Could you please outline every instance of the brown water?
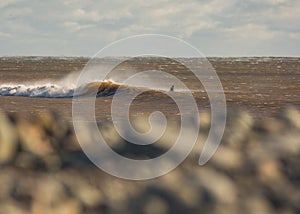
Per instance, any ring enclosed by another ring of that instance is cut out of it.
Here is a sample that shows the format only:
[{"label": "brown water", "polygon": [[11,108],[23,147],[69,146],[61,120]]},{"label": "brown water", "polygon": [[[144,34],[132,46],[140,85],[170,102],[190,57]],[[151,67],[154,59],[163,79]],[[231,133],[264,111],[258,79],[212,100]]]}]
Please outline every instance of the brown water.
[{"label": "brown water", "polygon": [[[208,60],[216,70],[224,89],[228,108],[239,108],[247,110],[256,117],[270,116],[281,109],[289,105],[294,106],[300,110],[300,58],[212,58]],[[6,85],[11,85],[18,86],[26,83],[27,86],[42,82],[44,85],[58,84],[67,88],[76,82],[76,74],[82,70],[88,59],[84,58],[59,58],[13,57],[11,58],[0,58],[0,84],[2,88]],[[16,112],[24,115],[41,114],[46,110],[51,110],[58,111],[63,119],[71,121],[72,113],[72,97],[68,97],[58,98],[46,96],[40,97],[28,97],[27,95],[17,96],[12,89],[9,96],[2,91],[0,98],[0,108],[7,112]],[[139,71],[147,70],[151,69],[164,71],[174,75],[184,82],[188,87],[194,90],[193,94],[200,110],[209,109],[209,100],[201,85],[193,75],[183,66],[176,63],[172,60],[151,58],[125,61],[114,70],[114,75],[130,70]],[[179,111],[173,100],[168,97],[169,92],[163,93],[153,89],[138,96],[131,105],[131,112],[132,116],[136,116],[148,114],[154,111],[160,110],[168,116],[179,116]],[[113,96],[105,96],[96,98],[95,108],[97,120],[110,119],[110,107]],[[175,86],[176,97],[185,96],[184,92],[177,91]],[[185,59],[193,64],[198,59]],[[110,63],[110,59],[106,59],[103,63]],[[118,112],[122,114],[125,112]]]}]

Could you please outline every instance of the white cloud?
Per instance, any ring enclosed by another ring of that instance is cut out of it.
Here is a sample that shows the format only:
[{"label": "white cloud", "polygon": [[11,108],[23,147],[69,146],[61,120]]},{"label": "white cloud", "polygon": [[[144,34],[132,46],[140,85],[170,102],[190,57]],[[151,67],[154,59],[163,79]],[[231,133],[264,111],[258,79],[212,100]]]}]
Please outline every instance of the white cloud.
[{"label": "white cloud", "polygon": [[18,3],[22,1],[25,1],[23,0],[2,0],[4,1],[0,1],[0,9],[14,4]]},{"label": "white cloud", "polygon": [[25,8],[9,8],[4,11],[1,15],[3,18],[10,18],[23,17],[28,15],[32,13],[32,9],[28,7],[23,7]]},{"label": "white cloud", "polygon": [[31,34],[33,35],[37,33],[36,29],[31,26],[27,23],[22,21],[23,20],[8,20],[3,23],[3,21],[2,20],[1,27],[3,30],[4,28],[6,32],[10,34],[15,36],[16,38],[22,35],[23,39],[26,39],[25,34]]},{"label": "white cloud", "polygon": [[[47,51],[53,47],[49,44],[65,44],[64,48],[58,50],[65,50],[75,54],[81,54],[83,49],[87,50],[90,44],[93,49],[96,42],[99,48],[117,39],[136,34],[151,33],[160,33],[182,38],[195,44],[218,44],[218,48],[228,51],[226,44],[237,44],[234,54],[241,50],[245,51],[246,43],[252,45],[271,44],[264,50],[269,50],[271,54],[275,49],[266,49],[270,47],[276,47],[278,52],[284,49],[277,42],[282,41],[294,42],[299,39],[300,19],[300,0],[246,0],[242,1],[236,0],[157,0],[147,1],[133,0],[129,1],[113,0],[104,0],[100,1],[94,0],[56,0],[44,2],[36,0],[32,1],[18,0],[0,1],[0,39],[10,38],[25,47],[29,41],[32,46],[36,42],[36,50]],[[288,47],[295,47],[300,55],[300,47],[296,44]],[[1,48],[0,55],[5,53],[5,49]],[[79,46],[85,43],[85,47]],[[33,50],[29,46],[28,51]]]},{"label": "white cloud", "polygon": [[268,21],[268,23],[273,24],[290,25],[292,24],[295,28],[294,24],[298,24],[297,25],[300,29],[300,12],[299,14],[300,8],[300,1],[295,1],[291,0],[290,3],[287,3],[276,8],[268,8],[268,10],[266,10],[264,15],[264,19]]},{"label": "white cloud", "polygon": [[278,32],[269,30],[266,26],[262,25],[252,24],[254,23],[249,23],[249,24],[242,26],[231,28],[224,29],[223,32],[228,35],[224,35],[237,39],[248,40],[268,40],[272,39],[279,34]]},{"label": "white cloud", "polygon": [[186,22],[184,30],[181,32],[181,36],[184,37],[188,37],[188,38],[192,36],[195,32],[200,31],[198,30],[212,29],[218,26],[218,22],[208,21],[199,21],[197,22]]},{"label": "white cloud", "polygon": [[291,39],[295,39],[300,40],[300,33],[290,33],[288,34]]},{"label": "white cloud", "polygon": [[77,31],[88,28],[94,27],[94,25],[83,25],[76,22],[71,21],[67,21],[63,23],[65,27],[66,27],[70,30],[73,31]]},{"label": "white cloud", "polygon": [[82,9],[78,9],[74,11],[73,14],[74,17],[81,20],[94,21],[98,21],[100,20],[100,16],[98,12],[94,11],[86,12],[86,11]]},{"label": "white cloud", "polygon": [[249,0],[249,2],[261,4],[262,3],[264,4],[275,5],[287,3],[290,1],[288,0],[263,0],[265,1],[257,0]]},{"label": "white cloud", "polygon": [[0,38],[7,38],[11,37],[11,34],[3,32],[0,32]]},{"label": "white cloud", "polygon": [[117,11],[113,11],[99,12],[101,11],[92,10],[88,11],[81,8],[79,9],[75,9],[77,10],[73,11],[73,18],[75,18],[77,20],[82,20],[87,21],[98,22],[104,20],[118,20],[127,17],[132,17],[132,14],[128,11],[121,10]]},{"label": "white cloud", "polygon": [[202,30],[213,29],[218,27],[218,21],[214,19],[214,16],[221,14],[226,9],[231,7],[235,4],[236,0],[228,0],[225,5],[221,0],[216,0],[200,2],[192,0],[183,1],[174,1],[174,3],[170,1],[165,1],[161,2],[155,1],[150,4],[148,3],[146,8],[142,7],[139,11],[135,11],[136,18],[134,23],[133,23],[125,27],[127,28],[120,31],[120,33],[124,32],[128,32],[134,28],[134,32],[145,33],[162,32],[169,32],[169,34],[181,37],[189,38],[195,33]]}]

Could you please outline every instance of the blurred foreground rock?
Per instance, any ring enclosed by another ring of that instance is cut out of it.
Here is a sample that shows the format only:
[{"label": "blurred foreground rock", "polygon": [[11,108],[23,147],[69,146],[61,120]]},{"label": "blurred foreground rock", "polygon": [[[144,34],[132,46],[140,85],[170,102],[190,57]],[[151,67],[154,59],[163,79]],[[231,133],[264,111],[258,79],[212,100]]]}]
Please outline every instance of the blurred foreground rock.
[{"label": "blurred foreground rock", "polygon": [[[255,122],[247,112],[229,111],[226,128],[222,142],[212,159],[204,166],[199,166],[198,161],[201,149],[206,139],[210,124],[209,113],[200,113],[201,127],[198,141],[194,149],[186,160],[176,169],[162,177],[146,181],[130,181],[116,178],[105,173],[93,165],[84,154],[77,142],[71,125],[60,120],[58,115],[49,112],[29,119],[23,119],[17,115],[8,115],[0,112],[0,213],[133,213],[268,213],[300,213],[300,113],[295,109],[289,108],[272,118],[264,118]],[[167,129],[166,133],[158,143],[142,148],[121,140],[111,124],[107,122],[100,125],[104,138],[109,140],[111,147],[117,152],[130,158],[141,159],[153,158],[162,154],[170,148],[179,130],[179,122],[171,121]],[[147,124],[140,119],[133,124],[140,130],[147,130]]]}]

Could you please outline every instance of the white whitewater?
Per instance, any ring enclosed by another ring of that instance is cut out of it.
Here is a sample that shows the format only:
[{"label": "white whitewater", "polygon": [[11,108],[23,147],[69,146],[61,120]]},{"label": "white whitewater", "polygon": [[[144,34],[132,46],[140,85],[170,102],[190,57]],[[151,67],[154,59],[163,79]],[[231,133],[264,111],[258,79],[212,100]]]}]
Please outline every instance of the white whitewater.
[{"label": "white whitewater", "polygon": [[72,97],[75,89],[76,87],[76,83],[75,85],[78,75],[78,73],[70,73],[72,74],[68,75],[62,79],[58,80],[45,80],[34,82],[34,81],[22,83],[6,83],[0,84],[0,96],[16,96],[37,97],[50,97],[57,98],[68,97]]},{"label": "white whitewater", "polygon": [[0,96],[17,96],[38,97],[50,97],[57,98],[68,97],[72,97],[74,92],[74,88],[72,87],[68,87],[55,84],[47,83],[49,84],[26,85],[28,84],[6,84],[0,85]]}]

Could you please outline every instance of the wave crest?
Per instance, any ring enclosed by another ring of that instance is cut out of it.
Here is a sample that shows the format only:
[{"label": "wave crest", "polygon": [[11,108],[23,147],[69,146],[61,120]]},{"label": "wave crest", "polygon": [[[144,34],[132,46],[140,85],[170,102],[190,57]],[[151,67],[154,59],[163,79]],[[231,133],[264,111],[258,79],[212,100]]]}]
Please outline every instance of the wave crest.
[{"label": "wave crest", "polygon": [[[62,85],[48,83],[48,84],[31,85],[21,84],[4,84],[0,85],[0,96],[16,96],[35,97],[58,98],[68,98],[73,97],[76,89],[74,86],[60,86]],[[111,81],[103,81],[101,82],[96,82],[88,83],[84,85],[79,88],[80,94],[77,94],[77,96],[88,94],[92,94],[97,90],[97,96],[109,96],[114,94],[120,86],[120,85]]]}]

